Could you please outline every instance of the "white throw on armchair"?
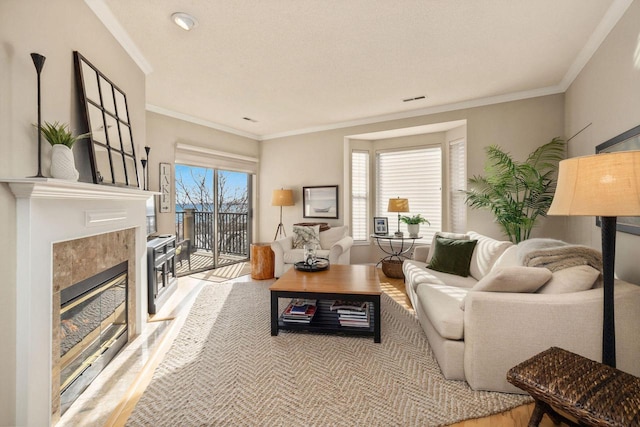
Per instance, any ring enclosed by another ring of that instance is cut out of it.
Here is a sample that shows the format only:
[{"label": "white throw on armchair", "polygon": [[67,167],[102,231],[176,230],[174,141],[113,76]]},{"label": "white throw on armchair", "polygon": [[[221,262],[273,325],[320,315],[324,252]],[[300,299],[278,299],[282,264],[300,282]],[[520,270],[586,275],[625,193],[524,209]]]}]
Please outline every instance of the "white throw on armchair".
[{"label": "white throw on armchair", "polygon": [[[329,259],[330,264],[350,264],[350,251],[353,244],[353,238],[348,235],[348,226],[338,226],[319,232],[319,248],[317,251],[317,256]],[[271,247],[275,255],[275,278],[279,277],[296,263],[304,260],[304,249],[300,248],[294,248],[294,236],[289,236],[282,239],[277,240],[271,243]]]}]

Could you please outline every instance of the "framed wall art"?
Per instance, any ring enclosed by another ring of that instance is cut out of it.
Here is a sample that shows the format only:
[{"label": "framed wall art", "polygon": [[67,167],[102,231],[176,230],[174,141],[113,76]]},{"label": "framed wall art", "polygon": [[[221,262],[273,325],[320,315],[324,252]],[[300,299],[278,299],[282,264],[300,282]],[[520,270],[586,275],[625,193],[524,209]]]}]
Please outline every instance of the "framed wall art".
[{"label": "framed wall art", "polygon": [[166,213],[171,211],[171,185],[172,181],[171,176],[171,164],[167,163],[160,163],[159,168],[160,178],[159,176],[160,201],[159,211],[162,213]]},{"label": "framed wall art", "polygon": [[388,218],[386,217],[374,217],[374,233],[377,235],[387,235],[388,233]]},{"label": "framed wall art", "polygon": [[329,218],[338,219],[338,185],[334,186],[319,186],[303,187],[303,218]]},{"label": "framed wall art", "polygon": [[[614,152],[640,150],[640,126],[637,126],[597,146],[596,147],[596,153]],[[640,217],[617,217],[617,230],[620,231],[636,235],[640,235]],[[596,217],[596,225],[600,226],[601,222],[599,217]]]},{"label": "framed wall art", "polygon": [[74,51],[75,72],[80,101],[81,116],[84,122],[85,131],[90,133],[89,155],[94,184],[139,187],[137,164],[132,131],[129,119],[127,101],[125,93],[119,88],[77,51]]}]

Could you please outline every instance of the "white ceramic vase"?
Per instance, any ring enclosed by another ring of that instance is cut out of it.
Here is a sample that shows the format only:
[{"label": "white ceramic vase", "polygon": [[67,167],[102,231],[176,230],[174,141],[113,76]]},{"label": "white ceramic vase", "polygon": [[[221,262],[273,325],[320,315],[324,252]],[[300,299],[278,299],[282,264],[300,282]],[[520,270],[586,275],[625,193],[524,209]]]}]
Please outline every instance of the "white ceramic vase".
[{"label": "white ceramic vase", "polygon": [[420,224],[407,224],[407,226],[410,237],[418,237],[420,226]]},{"label": "white ceramic vase", "polygon": [[76,170],[72,149],[62,144],[57,144],[52,146],[51,163],[51,174],[53,178],[77,181],[80,173]]}]

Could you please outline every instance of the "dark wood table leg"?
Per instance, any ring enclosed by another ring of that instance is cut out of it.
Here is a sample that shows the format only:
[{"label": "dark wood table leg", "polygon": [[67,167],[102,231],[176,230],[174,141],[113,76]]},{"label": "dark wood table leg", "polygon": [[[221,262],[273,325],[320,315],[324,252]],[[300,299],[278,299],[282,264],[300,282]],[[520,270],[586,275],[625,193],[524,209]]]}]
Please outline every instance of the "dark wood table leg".
[{"label": "dark wood table leg", "polygon": [[376,295],[373,302],[374,304],[374,343],[381,343],[381,306],[380,295]]},{"label": "dark wood table leg", "polygon": [[278,336],[278,297],[272,290],[271,295],[271,336]]}]

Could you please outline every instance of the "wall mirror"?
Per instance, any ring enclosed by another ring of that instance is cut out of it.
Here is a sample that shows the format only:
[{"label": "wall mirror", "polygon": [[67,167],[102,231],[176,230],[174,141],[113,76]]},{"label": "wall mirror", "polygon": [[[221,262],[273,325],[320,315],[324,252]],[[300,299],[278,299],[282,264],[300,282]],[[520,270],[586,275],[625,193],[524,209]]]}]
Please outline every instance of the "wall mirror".
[{"label": "wall mirror", "polygon": [[139,187],[137,164],[130,121],[125,93],[114,84],[84,57],[75,50],[74,55],[75,70],[82,113],[81,117],[84,122],[86,131],[91,132],[89,147],[90,151],[89,155],[94,184]]}]

